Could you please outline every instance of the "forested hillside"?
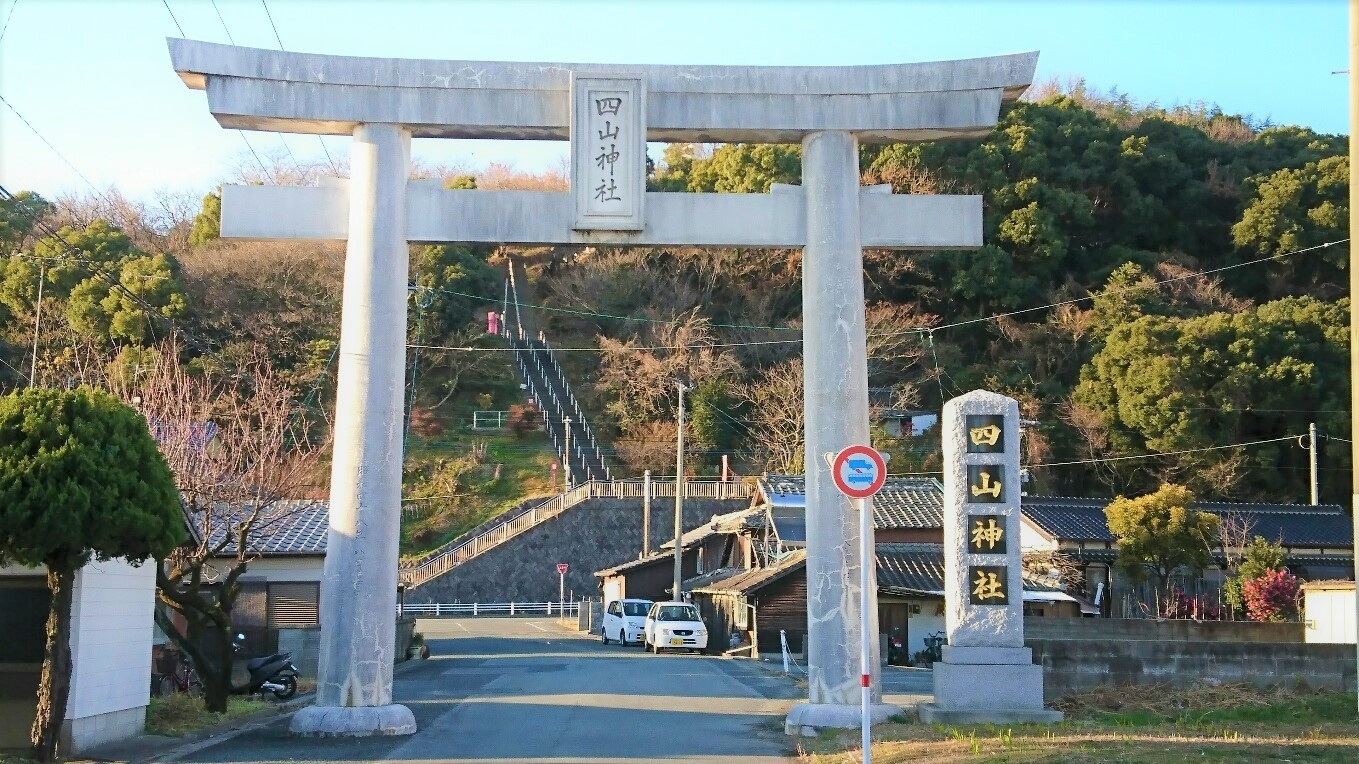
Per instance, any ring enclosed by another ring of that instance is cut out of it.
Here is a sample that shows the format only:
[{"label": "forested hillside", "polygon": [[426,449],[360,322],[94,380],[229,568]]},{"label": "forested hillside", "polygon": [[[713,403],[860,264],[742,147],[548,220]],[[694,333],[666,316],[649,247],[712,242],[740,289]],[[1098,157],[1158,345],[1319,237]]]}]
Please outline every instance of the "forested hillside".
[{"label": "forested hillside", "polygon": [[[1315,421],[1324,435],[1348,441],[1348,161],[1344,137],[1252,122],[1207,108],[1162,109],[1048,87],[1004,112],[999,126],[986,140],[862,148],[863,183],[890,183],[897,193],[970,193],[984,196],[986,246],[974,251],[865,252],[871,386],[881,407],[930,413],[951,396],[982,386],[1020,399],[1031,492],[1088,495],[1137,492],[1173,478],[1204,498],[1306,501],[1308,454],[1295,439]],[[687,437],[694,470],[711,474],[725,452],[744,474],[801,469],[800,251],[467,247],[412,248],[411,353],[414,386],[407,496],[453,512],[416,513],[406,539],[413,549],[437,542],[544,486],[546,456],[540,441],[476,438],[465,429],[474,409],[504,409],[521,401],[507,352],[485,333],[485,311],[500,305],[508,259],[522,262],[532,282],[520,293],[534,322],[557,346],[585,406],[621,473],[673,471],[675,377],[694,383]],[[262,354],[297,390],[311,415],[324,422],[332,393],[343,246],[225,241],[217,238],[218,201],[134,203],[113,193],[54,201],[20,193],[0,205],[0,387],[24,385],[34,364],[40,382],[59,385],[101,371],[129,375],[164,359],[166,337],[177,332],[176,359],[202,374],[231,374]],[[765,192],[772,182],[799,182],[798,146],[668,146],[650,181],[657,191]],[[938,443],[932,437],[889,439],[894,474],[937,469]],[[1322,497],[1339,502],[1349,491],[1348,442],[1323,440]],[[524,178],[496,167],[475,177],[425,168],[456,187],[560,186],[559,177]],[[512,463],[524,473],[514,482],[493,465]]]},{"label": "forested hillside", "polygon": [[[1203,107],[1168,110],[1048,88],[1004,112],[997,130],[983,141],[862,148],[863,183],[891,183],[896,193],[972,193],[985,197],[985,248],[967,252],[865,252],[870,378],[883,405],[936,412],[944,399],[981,386],[1015,396],[1026,419],[1025,461],[1032,466],[1030,492],[1097,496],[1152,489],[1160,479],[1185,482],[1202,497],[1306,501],[1308,453],[1294,439],[1314,420],[1323,434],[1348,440],[1347,297],[1348,162],[1345,139],[1300,128],[1259,125]],[[752,469],[800,470],[800,251],[588,251],[541,269],[540,295],[558,311],[546,315],[550,334],[568,345],[599,344],[603,352],[577,354],[577,373],[596,382],[596,402],[617,428],[619,459],[634,468],[664,469],[674,434],[672,374],[685,372],[697,383],[691,439],[711,470],[716,452],[744,451]],[[652,185],[661,190],[763,192],[774,182],[799,182],[798,146],[669,146]],[[1322,440],[1322,497],[1342,501],[1349,487],[1347,442]],[[938,445],[933,438],[892,440],[878,436],[896,452],[893,473],[937,469]],[[1150,459],[1122,457],[1189,451]]]}]

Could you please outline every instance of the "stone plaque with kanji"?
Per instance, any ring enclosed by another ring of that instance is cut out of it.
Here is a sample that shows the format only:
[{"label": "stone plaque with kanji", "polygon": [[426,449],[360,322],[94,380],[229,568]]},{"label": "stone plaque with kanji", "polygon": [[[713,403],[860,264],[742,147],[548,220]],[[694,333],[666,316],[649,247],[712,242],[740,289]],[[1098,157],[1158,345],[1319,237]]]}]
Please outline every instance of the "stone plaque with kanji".
[{"label": "stone plaque with kanji", "polygon": [[571,143],[572,163],[571,189],[575,204],[574,229],[579,230],[636,231],[644,229],[643,212],[646,172],[646,128],[645,85],[641,79],[572,77]]}]

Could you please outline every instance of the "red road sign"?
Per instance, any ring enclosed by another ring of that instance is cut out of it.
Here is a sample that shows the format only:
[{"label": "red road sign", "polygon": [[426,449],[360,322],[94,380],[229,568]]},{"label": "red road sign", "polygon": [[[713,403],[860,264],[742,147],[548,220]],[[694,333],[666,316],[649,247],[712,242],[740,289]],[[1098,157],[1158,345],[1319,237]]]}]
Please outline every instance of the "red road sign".
[{"label": "red road sign", "polygon": [[566,563],[557,563],[557,570],[560,575],[564,575],[568,570],[570,566]]},{"label": "red road sign", "polygon": [[835,457],[832,463],[832,476],[836,486],[844,495],[856,499],[868,498],[879,491],[884,485],[886,478],[886,465],[881,455],[873,448],[863,445],[854,445],[841,450]]}]

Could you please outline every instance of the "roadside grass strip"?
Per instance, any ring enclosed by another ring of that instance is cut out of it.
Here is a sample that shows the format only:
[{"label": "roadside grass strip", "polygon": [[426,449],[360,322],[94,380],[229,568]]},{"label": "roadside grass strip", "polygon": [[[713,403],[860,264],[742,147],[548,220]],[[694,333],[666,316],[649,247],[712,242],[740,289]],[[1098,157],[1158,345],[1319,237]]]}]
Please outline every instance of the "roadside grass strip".
[{"label": "roadside grass strip", "polygon": [[[920,723],[912,712],[874,728],[873,761],[877,764],[950,764],[954,762],[1131,762],[1135,764],[1169,764],[1173,762],[1314,762],[1320,764],[1359,762],[1359,720],[1353,693],[1266,689],[1227,684],[1180,689],[1165,687],[1105,688],[1069,695],[1053,705],[1067,713],[1067,721],[1052,725],[948,725]],[[858,730],[830,730],[799,743],[799,761],[820,764],[846,764],[859,761]]]},{"label": "roadside grass strip", "polygon": [[176,693],[168,696],[151,698],[146,712],[146,730],[148,734],[176,737],[232,719],[248,715],[276,705],[267,701],[241,697],[229,698],[227,711],[223,713],[209,712],[204,707],[202,698],[196,698],[183,693]]}]

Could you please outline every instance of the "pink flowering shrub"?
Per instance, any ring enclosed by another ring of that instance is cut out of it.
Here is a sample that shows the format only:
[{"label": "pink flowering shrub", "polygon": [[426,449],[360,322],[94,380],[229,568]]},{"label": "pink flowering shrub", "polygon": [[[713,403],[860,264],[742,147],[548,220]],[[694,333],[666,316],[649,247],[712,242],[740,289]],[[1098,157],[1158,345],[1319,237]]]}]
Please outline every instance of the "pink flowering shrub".
[{"label": "pink flowering shrub", "polygon": [[1298,601],[1299,585],[1296,577],[1284,570],[1271,570],[1256,578],[1243,581],[1242,592],[1248,617],[1257,621],[1286,621],[1296,619],[1298,612]]}]

